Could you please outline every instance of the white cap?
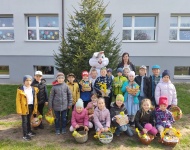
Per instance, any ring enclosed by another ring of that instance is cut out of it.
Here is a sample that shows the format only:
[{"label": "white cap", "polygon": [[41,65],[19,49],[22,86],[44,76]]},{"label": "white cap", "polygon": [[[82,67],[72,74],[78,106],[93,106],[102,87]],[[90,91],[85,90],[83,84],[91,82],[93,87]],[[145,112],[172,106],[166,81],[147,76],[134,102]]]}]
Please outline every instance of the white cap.
[{"label": "white cap", "polygon": [[41,75],[42,76],[43,75],[41,71],[37,71],[36,70],[35,75]]},{"label": "white cap", "polygon": [[140,68],[144,69],[147,69],[145,65],[143,65],[139,68],[142,69]]}]

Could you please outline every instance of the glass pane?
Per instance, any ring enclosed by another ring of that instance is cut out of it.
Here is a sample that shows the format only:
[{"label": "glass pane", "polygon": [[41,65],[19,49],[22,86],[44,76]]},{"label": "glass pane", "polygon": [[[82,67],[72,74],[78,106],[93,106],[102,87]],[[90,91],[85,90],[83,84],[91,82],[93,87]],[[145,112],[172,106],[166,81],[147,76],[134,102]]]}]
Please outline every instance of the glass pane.
[{"label": "glass pane", "polygon": [[35,66],[35,70],[43,71],[42,72],[43,74],[48,75],[54,75],[54,67],[52,66]]},{"label": "glass pane", "polygon": [[0,27],[13,27],[14,26],[13,21],[13,17],[0,17]]},{"label": "glass pane", "polygon": [[110,16],[105,16],[104,21],[105,22],[107,23],[107,27],[110,27]]},{"label": "glass pane", "polygon": [[123,27],[132,27],[132,17],[123,17]]},{"label": "glass pane", "polygon": [[14,40],[14,30],[0,30],[0,40]]},{"label": "glass pane", "polygon": [[170,33],[169,40],[177,40],[177,30],[170,30]]},{"label": "glass pane", "polygon": [[46,17],[39,17],[39,26],[42,27],[58,27],[58,17],[54,17],[56,16],[52,17],[54,16],[50,17],[44,16]]},{"label": "glass pane", "polygon": [[9,66],[0,66],[0,75],[9,75]]},{"label": "glass pane", "polygon": [[135,30],[134,33],[134,40],[155,40],[155,30]]},{"label": "glass pane", "polygon": [[180,40],[190,40],[190,30],[180,30]]},{"label": "glass pane", "polygon": [[190,66],[175,66],[174,69],[174,75],[190,75]]},{"label": "glass pane", "polygon": [[181,22],[180,26],[183,27],[190,27],[190,17],[181,17]]},{"label": "glass pane", "polygon": [[170,27],[177,27],[178,25],[178,17],[171,17],[170,20]]},{"label": "glass pane", "polygon": [[41,30],[39,31],[40,39],[41,40],[59,40],[59,31],[57,30]]},{"label": "glass pane", "polygon": [[135,27],[155,27],[156,25],[156,17],[135,17]]},{"label": "glass pane", "polygon": [[36,17],[28,17],[28,27],[36,27]]},{"label": "glass pane", "polygon": [[131,30],[123,30],[123,40],[131,40]]},{"label": "glass pane", "polygon": [[28,40],[37,40],[36,34],[36,30],[28,30]]}]

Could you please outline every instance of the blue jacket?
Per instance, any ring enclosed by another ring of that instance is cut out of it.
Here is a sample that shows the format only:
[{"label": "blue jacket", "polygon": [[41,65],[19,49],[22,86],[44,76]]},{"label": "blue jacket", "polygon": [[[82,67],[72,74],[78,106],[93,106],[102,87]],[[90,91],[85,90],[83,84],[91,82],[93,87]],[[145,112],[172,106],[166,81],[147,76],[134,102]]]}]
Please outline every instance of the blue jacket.
[{"label": "blue jacket", "polygon": [[[93,89],[92,87],[92,83],[90,81],[86,81],[82,80],[79,82],[80,94],[80,98],[84,101],[90,101],[91,99],[91,93]],[[89,85],[91,88],[91,90],[89,91],[83,91],[82,88],[82,84],[81,86],[82,83],[89,84]]]}]

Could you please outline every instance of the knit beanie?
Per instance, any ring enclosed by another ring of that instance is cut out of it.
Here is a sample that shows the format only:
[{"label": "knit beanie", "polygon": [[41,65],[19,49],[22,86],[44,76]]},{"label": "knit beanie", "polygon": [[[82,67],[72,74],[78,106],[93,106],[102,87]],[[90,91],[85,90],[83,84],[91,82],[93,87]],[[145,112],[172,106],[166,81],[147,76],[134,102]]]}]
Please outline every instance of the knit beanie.
[{"label": "knit beanie", "polygon": [[162,78],[167,75],[170,77],[170,73],[169,70],[164,70],[164,72],[162,74]]},{"label": "knit beanie", "polygon": [[122,73],[123,71],[123,69],[122,68],[118,68],[117,71],[118,74],[119,72]]},{"label": "knit beanie", "polygon": [[84,108],[83,101],[83,100],[79,98],[76,103],[76,107],[80,107]]},{"label": "knit beanie", "polygon": [[124,98],[122,94],[118,94],[116,97],[116,101],[119,100],[124,102]]},{"label": "knit beanie", "polygon": [[31,79],[32,81],[32,76],[28,75],[26,75],[23,77],[23,81],[24,83],[27,79]]},{"label": "knit beanie", "polygon": [[130,71],[128,74],[128,76],[134,76],[135,78],[135,72],[134,71]]},{"label": "knit beanie", "polygon": [[168,106],[168,101],[167,97],[163,96],[162,95],[159,99],[159,105],[163,104],[164,105]]},{"label": "knit beanie", "polygon": [[58,72],[56,77],[57,79],[60,75],[61,76],[65,78],[65,76],[62,72]]}]

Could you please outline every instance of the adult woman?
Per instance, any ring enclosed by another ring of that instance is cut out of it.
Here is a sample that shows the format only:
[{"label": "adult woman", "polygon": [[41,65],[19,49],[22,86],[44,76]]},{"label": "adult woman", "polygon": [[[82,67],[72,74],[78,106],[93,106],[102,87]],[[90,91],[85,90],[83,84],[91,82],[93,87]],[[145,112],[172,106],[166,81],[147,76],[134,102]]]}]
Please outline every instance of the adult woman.
[{"label": "adult woman", "polygon": [[129,54],[127,53],[123,53],[122,58],[122,62],[118,64],[117,68],[130,68],[130,70],[135,72],[136,71],[135,67],[136,66],[132,64],[129,59]]}]

